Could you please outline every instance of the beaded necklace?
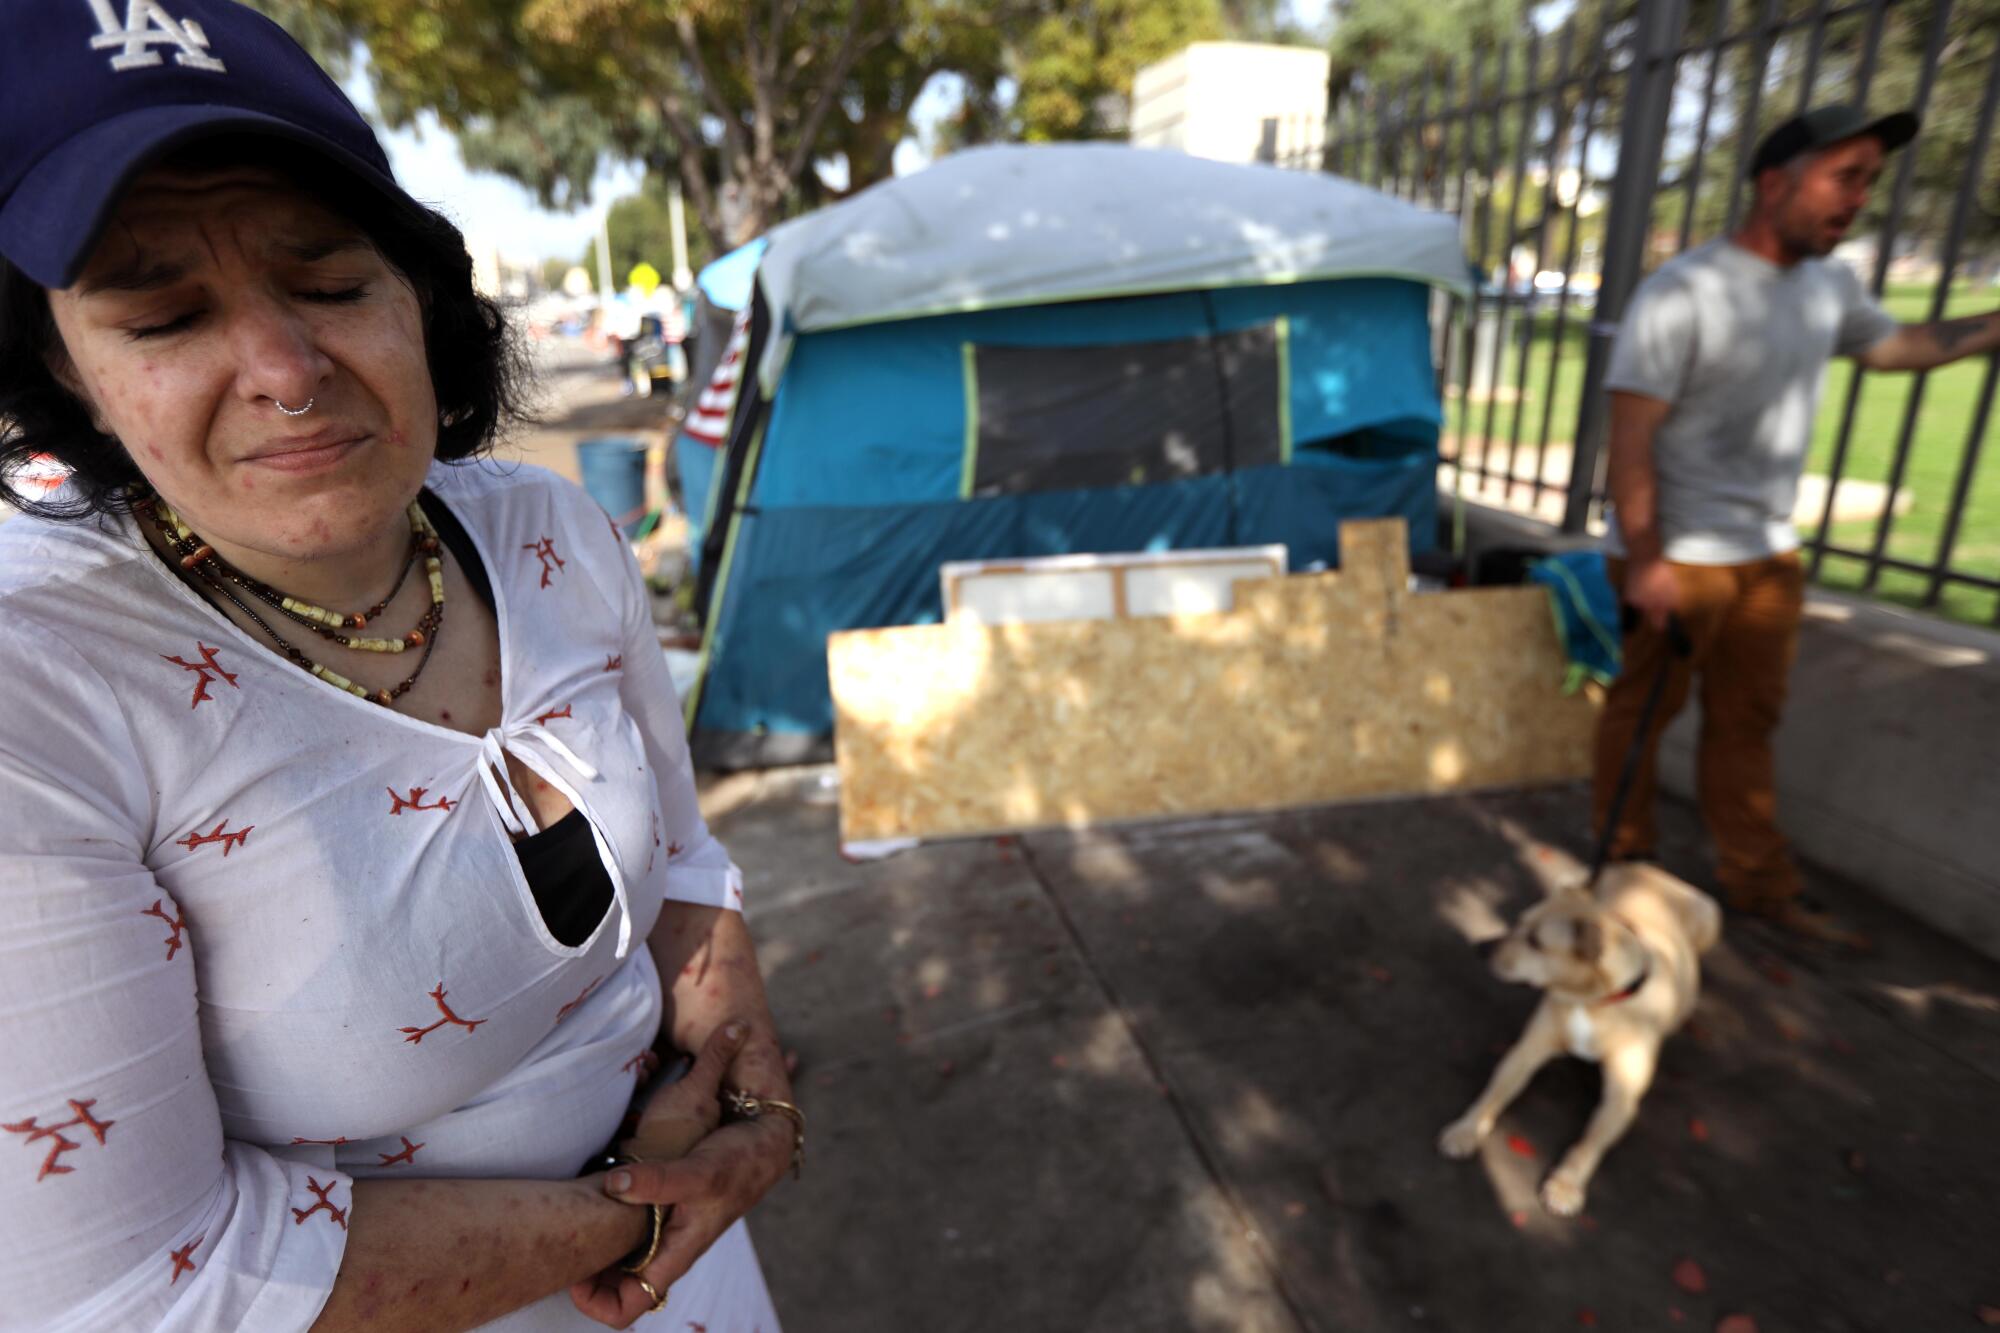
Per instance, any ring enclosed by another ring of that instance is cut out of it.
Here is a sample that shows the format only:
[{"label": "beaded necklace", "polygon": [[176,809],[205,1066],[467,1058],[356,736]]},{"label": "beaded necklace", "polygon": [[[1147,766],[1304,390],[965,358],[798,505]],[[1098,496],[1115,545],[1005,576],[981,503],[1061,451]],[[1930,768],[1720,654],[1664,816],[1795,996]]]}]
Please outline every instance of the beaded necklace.
[{"label": "beaded necklace", "polygon": [[[410,554],[390,593],[366,612],[341,614],[284,594],[228,564],[161,499],[153,495],[134,506],[148,515],[168,546],[179,556],[180,567],[196,576],[257,625],[293,663],[318,678],[353,695],[386,706],[407,692],[422,674],[441,632],[445,598],[438,535],[415,501],[408,508],[412,537]],[[266,620],[231,591],[231,583],[285,616],[334,642],[359,651],[396,654],[418,647],[424,649],[412,673],[392,689],[373,691],[316,662],[276,632]],[[430,605],[411,632],[396,638],[358,637],[346,631],[361,629],[382,612],[400,589],[420,554],[424,559],[431,595]]]}]

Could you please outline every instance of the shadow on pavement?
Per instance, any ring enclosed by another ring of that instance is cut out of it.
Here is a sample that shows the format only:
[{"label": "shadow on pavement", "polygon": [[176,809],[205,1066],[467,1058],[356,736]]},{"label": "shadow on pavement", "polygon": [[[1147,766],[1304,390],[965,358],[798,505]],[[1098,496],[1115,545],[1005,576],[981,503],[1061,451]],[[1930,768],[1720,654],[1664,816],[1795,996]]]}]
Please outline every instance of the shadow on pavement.
[{"label": "shadow on pavement", "polygon": [[[1539,1211],[1534,1188],[1595,1104],[1595,1071],[1571,1060],[1543,1072],[1473,1163],[1442,1160],[1434,1136],[1470,1100],[1533,1006],[1533,993],[1493,981],[1468,948],[1584,857],[1578,788],[1336,807],[1266,816],[933,845],[869,866],[837,857],[834,795],[820,769],[728,778],[707,793],[713,824],[746,870],[775,1012],[803,1059],[798,1089],[814,1120],[809,1173],[760,1207],[755,1230],[782,1315],[803,1330],[1350,1330],[1710,1329],[1725,1312],[1751,1313],[1762,1331],[1973,1327],[1978,1304],[2000,1302],[1992,1223],[2000,1146],[1990,1127],[2000,1081],[2000,967],[1819,875],[1814,887],[1885,942],[1881,956],[1860,963],[1801,953],[1732,918],[1710,963],[1696,1022],[1670,1044],[1638,1123],[1597,1174],[1586,1218],[1564,1223]],[[1670,804],[1661,813],[1668,865],[1699,883],[1704,869],[1693,811]],[[1674,1285],[1679,1261],[1698,1264],[1705,1294]]]}]

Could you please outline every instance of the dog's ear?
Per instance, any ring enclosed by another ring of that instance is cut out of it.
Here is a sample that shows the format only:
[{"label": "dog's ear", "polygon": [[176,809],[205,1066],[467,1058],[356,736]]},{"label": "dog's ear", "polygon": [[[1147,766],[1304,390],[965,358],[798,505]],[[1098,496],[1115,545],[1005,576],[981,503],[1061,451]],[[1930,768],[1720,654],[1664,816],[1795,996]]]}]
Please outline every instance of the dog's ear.
[{"label": "dog's ear", "polygon": [[1578,919],[1573,926],[1572,948],[1576,957],[1585,962],[1596,963],[1603,953],[1605,942],[1605,933],[1601,923],[1594,918],[1586,916]]}]

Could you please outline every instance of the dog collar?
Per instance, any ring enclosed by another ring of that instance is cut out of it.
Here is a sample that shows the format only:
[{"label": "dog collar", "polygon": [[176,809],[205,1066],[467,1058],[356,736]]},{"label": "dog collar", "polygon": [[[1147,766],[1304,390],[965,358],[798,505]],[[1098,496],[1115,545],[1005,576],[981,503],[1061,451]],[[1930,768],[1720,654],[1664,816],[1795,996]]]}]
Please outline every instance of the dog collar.
[{"label": "dog collar", "polygon": [[1632,982],[1623,989],[1611,995],[1602,998],[1592,1003],[1591,1008],[1605,1007],[1627,1000],[1640,991],[1650,977],[1651,967],[1650,958]]}]

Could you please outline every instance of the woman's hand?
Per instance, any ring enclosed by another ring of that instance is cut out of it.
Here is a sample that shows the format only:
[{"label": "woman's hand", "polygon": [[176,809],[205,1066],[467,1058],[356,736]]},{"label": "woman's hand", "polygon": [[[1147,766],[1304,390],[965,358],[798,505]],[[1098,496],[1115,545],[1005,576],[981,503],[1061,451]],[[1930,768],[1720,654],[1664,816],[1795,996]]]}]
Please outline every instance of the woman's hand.
[{"label": "woman's hand", "polygon": [[[724,1076],[743,1046],[749,1027],[739,1019],[717,1026],[683,1078],[649,1090],[634,1118],[633,1132],[619,1142],[618,1149],[647,1163],[672,1161],[684,1157],[717,1130],[721,1120],[720,1090]],[[581,1312],[613,1328],[624,1329],[654,1304],[633,1276],[615,1266],[571,1287],[571,1298]],[[668,1252],[669,1240],[681,1223],[671,1210],[655,1264],[643,1276],[664,1294],[667,1282],[652,1275]],[[649,1199],[613,1195],[643,1206]]]},{"label": "woman's hand", "polygon": [[720,1091],[728,1070],[739,1060],[749,1028],[739,1019],[717,1026],[685,1075],[676,1081],[648,1087],[618,1146],[623,1153],[649,1161],[670,1161],[686,1156],[700,1141],[721,1125]]},{"label": "woman's hand", "polygon": [[[725,1125],[704,1137],[687,1156],[675,1161],[646,1161],[615,1169],[605,1180],[606,1193],[624,1202],[671,1206],[659,1254],[640,1275],[663,1297],[709,1247],[766,1194],[788,1168],[792,1151],[792,1125],[787,1118],[775,1114]],[[614,1268],[572,1288],[572,1300],[584,1314],[621,1330],[652,1309],[653,1302],[635,1276]]]}]

